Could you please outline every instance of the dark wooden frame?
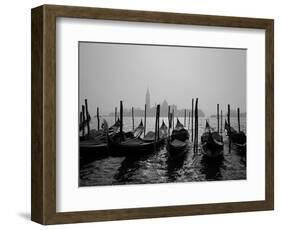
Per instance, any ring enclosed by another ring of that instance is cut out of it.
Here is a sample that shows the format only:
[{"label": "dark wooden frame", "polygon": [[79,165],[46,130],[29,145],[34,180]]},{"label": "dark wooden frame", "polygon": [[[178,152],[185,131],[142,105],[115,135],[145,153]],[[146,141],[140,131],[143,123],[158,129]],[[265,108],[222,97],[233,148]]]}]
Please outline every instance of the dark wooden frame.
[{"label": "dark wooden frame", "polygon": [[[43,5],[32,10],[32,133],[32,190],[31,219],[42,224],[51,224],[131,219],[165,217],[204,214],[224,213],[265,210],[274,210],[274,72],[274,21],[270,19],[247,18],[170,13],[157,12],[137,11],[67,6]],[[266,157],[265,166],[265,201],[257,201],[192,205],[122,209],[112,210],[68,212],[56,213],[56,17],[65,17],[143,22],[154,23],[163,23],[197,25],[248,28],[264,29],[266,38],[265,72],[266,86],[266,148],[265,153]]]}]

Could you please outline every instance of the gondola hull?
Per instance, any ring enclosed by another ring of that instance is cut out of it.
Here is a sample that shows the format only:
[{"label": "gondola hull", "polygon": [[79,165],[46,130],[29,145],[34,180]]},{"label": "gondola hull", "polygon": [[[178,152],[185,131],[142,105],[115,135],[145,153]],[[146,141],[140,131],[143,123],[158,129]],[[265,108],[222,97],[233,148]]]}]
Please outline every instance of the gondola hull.
[{"label": "gondola hull", "polygon": [[188,144],[187,142],[184,142],[176,139],[172,141],[167,141],[167,143],[166,148],[169,153],[169,156],[173,158],[177,158],[183,155],[184,155],[187,150]]},{"label": "gondola hull", "polygon": [[110,153],[113,156],[122,156],[131,157],[153,153],[155,149],[160,147],[162,144],[163,140],[161,140],[154,142],[145,142],[138,138],[134,138],[136,139],[129,139],[124,141],[118,142],[110,141],[109,147]]},{"label": "gondola hull", "polygon": [[242,153],[245,153],[246,151],[246,137],[244,133],[240,132],[241,133],[236,133],[231,135],[230,138],[232,146],[237,150]]},{"label": "gondola hull", "polygon": [[223,154],[223,147],[221,146],[217,146],[211,145],[207,143],[203,143],[201,147],[201,152],[202,150],[203,155],[207,156],[205,157],[214,158],[221,157]]},{"label": "gondola hull", "polygon": [[187,130],[186,129],[182,129],[180,130],[173,130],[171,137],[172,139],[176,139],[182,141],[188,140],[189,138],[189,134]]},{"label": "gondola hull", "polygon": [[245,133],[241,131],[239,132],[237,131],[232,127],[225,121],[225,128],[227,132],[227,134],[231,142],[231,146],[237,150],[242,153],[246,153],[246,147],[247,149],[246,140],[247,139]]},{"label": "gondola hull", "polygon": [[208,123],[207,122],[205,132],[201,137],[201,152],[207,157],[212,158],[216,158],[222,156],[224,152],[223,149],[224,145],[222,136],[217,132],[214,132],[210,127]]},{"label": "gondola hull", "polygon": [[175,128],[172,132],[172,135],[168,138],[166,148],[169,154],[170,158],[177,158],[182,156],[186,153],[188,145],[189,133],[179,121],[177,118],[177,123]]},{"label": "gondola hull", "polygon": [[83,143],[80,143],[79,151],[80,159],[84,160],[82,161],[88,160],[92,160],[101,159],[109,156],[109,152],[107,143],[93,143],[84,141]]}]

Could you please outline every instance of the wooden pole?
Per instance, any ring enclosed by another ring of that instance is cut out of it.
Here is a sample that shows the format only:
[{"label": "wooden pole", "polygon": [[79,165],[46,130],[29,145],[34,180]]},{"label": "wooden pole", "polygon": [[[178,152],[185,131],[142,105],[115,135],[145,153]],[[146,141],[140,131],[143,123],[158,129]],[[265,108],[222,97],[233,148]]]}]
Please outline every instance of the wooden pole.
[{"label": "wooden pole", "polygon": [[191,120],[191,139],[193,142],[193,120],[194,106],[194,98],[192,98],[192,107]]},{"label": "wooden pole", "polygon": [[115,107],[115,124],[117,121],[117,107]]},{"label": "wooden pole", "polygon": [[229,145],[229,154],[231,151],[231,141],[230,134],[231,136],[230,131],[231,131],[230,128],[231,127],[230,120],[230,104],[228,104],[228,109],[227,118],[228,122],[227,120],[229,129],[228,131]]},{"label": "wooden pole", "polygon": [[196,101],[197,99],[197,123],[196,128],[197,126],[196,130],[197,128],[196,133],[196,150],[198,153],[198,144],[199,138],[198,140],[199,136],[198,138],[199,126],[199,119],[198,121],[199,117],[198,110],[199,99],[197,97]]},{"label": "wooden pole", "polygon": [[219,128],[220,124],[219,111],[219,104],[217,104],[217,131],[219,134],[220,130],[220,126]]},{"label": "wooden pole", "polygon": [[238,124],[238,131],[240,134],[240,108],[237,108]]},{"label": "wooden pole", "polygon": [[228,103],[228,111],[227,116],[227,120],[229,127],[231,126],[230,121],[230,106]]},{"label": "wooden pole", "polygon": [[160,138],[160,134],[159,132],[160,124],[160,104],[158,104],[157,107],[157,142]]},{"label": "wooden pole", "polygon": [[196,98],[195,107],[195,133],[194,137],[195,135],[194,140],[194,152],[197,153],[198,151],[198,98]]},{"label": "wooden pole", "polygon": [[172,119],[173,123],[173,131],[175,128],[175,110],[173,108],[173,121]]},{"label": "wooden pole", "polygon": [[196,150],[198,153],[198,144],[199,138],[198,140],[199,136],[198,138],[199,126],[199,119],[198,121],[199,117],[198,110],[199,99],[197,97],[196,101],[197,99],[197,123],[196,127],[197,125],[196,136]]},{"label": "wooden pole", "polygon": [[156,106],[155,121],[155,127],[154,142],[155,144],[154,148],[156,148],[157,134],[157,126],[158,112],[158,105]]},{"label": "wooden pole", "polygon": [[132,127],[134,131],[134,108],[132,106]]},{"label": "wooden pole", "polygon": [[168,138],[170,135],[170,130],[171,126],[170,125],[170,115],[171,117],[170,110],[170,104],[168,107]]},{"label": "wooden pole", "polygon": [[168,123],[169,125],[170,113],[170,104],[168,107]]},{"label": "wooden pole", "polygon": [[84,126],[85,122],[85,107],[86,106],[82,105],[82,119],[83,117],[82,122],[82,135],[84,138],[85,134],[85,124]]},{"label": "wooden pole", "polygon": [[221,128],[221,135],[223,132],[223,127],[222,129],[223,125],[223,113],[221,109],[221,125],[220,130]]},{"label": "wooden pole", "polygon": [[186,108],[184,111],[184,127],[186,127]]},{"label": "wooden pole", "polygon": [[100,130],[100,122],[99,111],[99,107],[97,107],[97,121],[98,121],[97,125],[97,129]]},{"label": "wooden pole", "polygon": [[123,133],[123,103],[124,102],[120,101],[120,137],[122,142],[124,140]]},{"label": "wooden pole", "polygon": [[189,114],[188,117],[188,130],[190,130],[190,112],[187,114]]},{"label": "wooden pole", "polygon": [[144,135],[145,137],[146,129],[146,117],[147,109],[147,105],[145,104],[144,118]]},{"label": "wooden pole", "polygon": [[88,106],[87,99],[85,99],[85,103],[86,115],[87,131],[88,135],[90,134],[90,126],[89,121],[90,123],[89,118]]}]

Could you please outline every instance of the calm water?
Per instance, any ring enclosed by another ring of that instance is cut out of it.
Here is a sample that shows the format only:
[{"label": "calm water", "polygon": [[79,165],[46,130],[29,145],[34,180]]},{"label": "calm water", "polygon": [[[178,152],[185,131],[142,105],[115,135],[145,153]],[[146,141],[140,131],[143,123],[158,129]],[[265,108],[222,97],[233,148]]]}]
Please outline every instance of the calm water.
[{"label": "calm water", "polygon": [[[170,160],[166,151],[165,146],[157,152],[137,158],[132,159],[123,157],[109,157],[101,159],[84,162],[80,164],[80,186],[114,185],[115,184],[134,184],[157,183],[179,182],[198,181],[225,180],[235,180],[246,179],[246,157],[233,149],[229,152],[227,136],[223,132],[224,144],[224,155],[223,159],[216,161],[206,161],[200,152],[194,155],[191,143],[189,149],[182,158],[175,160]],[[206,118],[199,118],[199,145],[200,143],[200,138],[204,130]],[[132,128],[132,119],[126,117],[124,120],[124,129],[129,132]],[[155,118],[147,118],[147,129],[153,131]],[[217,127],[216,118],[207,118],[213,128]],[[246,131],[246,118],[241,118],[241,130]],[[237,118],[231,118],[231,125],[237,129]],[[110,125],[114,123],[114,118],[106,117]],[[142,118],[135,118],[135,128],[139,123]],[[96,128],[96,122],[92,120],[91,127]],[[163,118],[167,126],[167,118]],[[183,124],[185,119],[179,118]],[[163,122],[161,117],[160,124]],[[188,127],[188,118],[186,124]]]}]

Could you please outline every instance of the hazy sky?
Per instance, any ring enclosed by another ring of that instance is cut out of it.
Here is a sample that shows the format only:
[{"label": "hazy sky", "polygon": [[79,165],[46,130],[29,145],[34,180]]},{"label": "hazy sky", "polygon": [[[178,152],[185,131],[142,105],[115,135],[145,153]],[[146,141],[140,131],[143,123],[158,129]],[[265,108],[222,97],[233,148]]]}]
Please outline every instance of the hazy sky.
[{"label": "hazy sky", "polygon": [[94,113],[99,105],[101,114],[107,114],[113,111],[115,106],[119,106],[119,101],[123,99],[124,107],[129,108],[132,106],[144,108],[146,90],[149,88],[150,92],[151,105],[158,103],[162,103],[165,98],[169,104],[176,104],[179,108],[191,108],[191,98],[199,97],[199,108],[203,110],[206,115],[216,114],[216,105],[218,102],[225,112],[228,102],[234,110],[238,106],[242,112],[246,111],[246,50],[242,49],[233,49],[211,48],[166,46],[123,44],[97,43],[79,42],[79,69],[80,105],[86,97],[88,100],[90,113]]}]

